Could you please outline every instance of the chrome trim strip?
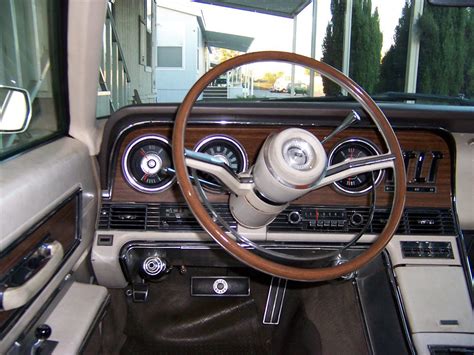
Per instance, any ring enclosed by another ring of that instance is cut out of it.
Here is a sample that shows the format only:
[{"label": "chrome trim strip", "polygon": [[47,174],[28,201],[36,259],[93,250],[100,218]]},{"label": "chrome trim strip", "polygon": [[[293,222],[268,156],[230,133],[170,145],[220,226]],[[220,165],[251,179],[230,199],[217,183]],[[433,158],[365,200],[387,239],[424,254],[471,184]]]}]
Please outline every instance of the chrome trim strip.
[{"label": "chrome trim strip", "polygon": [[419,152],[418,155],[416,164],[414,181],[416,182],[420,182],[421,178],[422,171],[425,159],[425,152]]},{"label": "chrome trim strip", "polygon": [[407,339],[408,344],[412,354],[416,354],[415,347],[411,335],[409,324],[400,290],[394,272],[394,268],[392,265],[388,252],[385,249],[382,254],[384,255],[383,259],[387,269],[387,272],[392,290],[398,306],[401,318],[401,321],[405,335]]}]

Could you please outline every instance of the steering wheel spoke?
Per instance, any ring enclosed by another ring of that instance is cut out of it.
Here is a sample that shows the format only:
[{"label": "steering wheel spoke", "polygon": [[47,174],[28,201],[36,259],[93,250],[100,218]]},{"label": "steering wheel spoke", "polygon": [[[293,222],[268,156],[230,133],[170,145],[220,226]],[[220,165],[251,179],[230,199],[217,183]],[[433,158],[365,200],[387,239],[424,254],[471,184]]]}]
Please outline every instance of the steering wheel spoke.
[{"label": "steering wheel spoke", "polygon": [[251,189],[253,185],[251,179],[241,179],[222,161],[209,154],[197,152],[192,150],[185,149],[185,159],[186,165],[190,168],[205,172],[206,173],[212,175],[218,179],[233,193],[237,195],[240,195]]},{"label": "steering wheel spoke", "polygon": [[395,155],[390,153],[359,158],[349,160],[327,167],[325,176],[322,179],[318,181],[314,188],[315,189],[325,186],[346,178],[360,174],[390,168],[394,168]]}]

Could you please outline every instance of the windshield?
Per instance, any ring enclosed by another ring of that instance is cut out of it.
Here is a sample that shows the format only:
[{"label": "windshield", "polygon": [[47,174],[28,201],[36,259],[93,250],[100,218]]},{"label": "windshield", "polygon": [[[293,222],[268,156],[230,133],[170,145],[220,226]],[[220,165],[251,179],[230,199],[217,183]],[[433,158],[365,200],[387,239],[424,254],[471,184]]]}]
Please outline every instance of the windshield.
[{"label": "windshield", "polygon": [[[227,59],[242,53],[269,50],[294,52],[320,60],[339,69],[357,82],[377,100],[420,102],[447,104],[471,104],[474,94],[474,15],[471,8],[437,7],[421,0],[412,1],[398,0],[319,0],[314,3],[310,0],[266,1],[255,2],[241,1],[209,1],[145,0],[137,8],[124,1],[110,2],[104,34],[104,54],[100,74],[98,115],[106,115],[117,108],[129,103],[181,102],[193,83],[207,71]],[[248,99],[279,99],[344,98],[345,93],[335,84],[306,68],[275,62],[248,65],[232,70],[214,80],[201,96],[201,100]],[[132,19],[136,15],[139,19],[138,29]],[[114,42],[118,49],[118,54],[114,54]]]}]

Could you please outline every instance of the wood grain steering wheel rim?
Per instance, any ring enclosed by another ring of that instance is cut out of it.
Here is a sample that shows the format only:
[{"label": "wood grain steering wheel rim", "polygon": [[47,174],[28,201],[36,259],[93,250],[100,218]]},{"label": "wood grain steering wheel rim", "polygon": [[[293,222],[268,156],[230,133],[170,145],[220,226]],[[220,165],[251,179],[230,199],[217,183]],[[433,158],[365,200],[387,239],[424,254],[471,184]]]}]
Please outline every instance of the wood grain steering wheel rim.
[{"label": "wood grain steering wheel rim", "polygon": [[[293,53],[273,51],[265,51],[246,54],[233,58],[217,66],[202,76],[189,91],[178,110],[174,127],[172,139],[172,154],[178,182],[183,195],[194,215],[206,232],[221,246],[228,252],[246,265],[271,275],[286,279],[309,282],[334,279],[358,270],[381,253],[394,234],[403,213],[406,191],[406,177],[402,154],[398,141],[392,128],[382,111],[366,92],[357,84],[338,70],[326,64],[310,58]],[[357,100],[372,119],[378,128],[390,152],[395,156],[394,163],[394,196],[392,204],[392,210],[385,227],[375,242],[367,249],[356,257],[342,264],[331,267],[310,269],[284,265],[265,259],[242,247],[218,225],[213,220],[199,200],[199,196],[191,183],[185,161],[184,151],[185,133],[188,118],[195,102],[204,89],[214,80],[229,70],[243,65],[263,61],[276,61],[302,65],[315,70],[341,86]]]}]

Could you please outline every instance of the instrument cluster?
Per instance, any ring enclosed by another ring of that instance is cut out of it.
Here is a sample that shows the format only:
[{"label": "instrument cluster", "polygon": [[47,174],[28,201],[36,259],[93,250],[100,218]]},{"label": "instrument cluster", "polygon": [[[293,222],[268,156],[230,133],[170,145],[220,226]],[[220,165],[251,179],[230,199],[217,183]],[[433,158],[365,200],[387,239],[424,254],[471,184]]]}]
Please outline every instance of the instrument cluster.
[{"label": "instrument cluster", "polygon": [[[126,181],[135,190],[146,193],[159,193],[171,187],[176,181],[175,171],[173,166],[170,142],[165,136],[151,134],[138,137],[129,143],[122,158],[122,170]],[[198,142],[193,149],[198,152],[209,154],[225,163],[234,173],[239,174],[249,169],[248,156],[245,148],[236,138],[229,135],[217,134],[207,136]],[[333,165],[357,158],[381,154],[380,149],[370,140],[358,138],[347,138],[336,144],[328,154],[328,165]],[[375,171],[373,184],[370,173],[361,174],[338,181],[332,185],[335,190],[344,194],[362,195],[367,193],[383,179],[384,171]],[[221,194],[227,192],[226,187],[216,178],[199,170],[198,176],[203,186],[208,192]]]}]

